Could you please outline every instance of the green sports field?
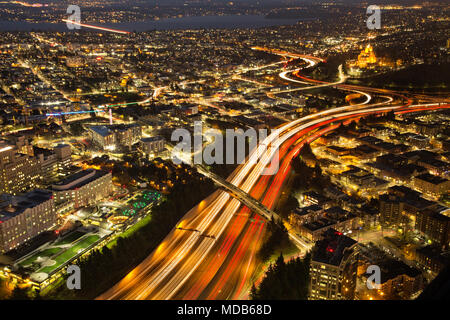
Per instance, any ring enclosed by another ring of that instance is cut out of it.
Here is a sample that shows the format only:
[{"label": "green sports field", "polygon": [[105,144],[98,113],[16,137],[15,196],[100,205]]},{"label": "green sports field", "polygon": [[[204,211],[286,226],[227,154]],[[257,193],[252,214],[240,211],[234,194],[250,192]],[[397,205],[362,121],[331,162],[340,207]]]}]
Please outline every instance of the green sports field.
[{"label": "green sports field", "polygon": [[30,256],[23,260],[18,262],[18,266],[26,268],[34,274],[41,273],[49,274],[59,268],[60,266],[74,258],[77,254],[84,251],[90,246],[100,240],[100,235],[79,231],[75,231],[64,237],[53,242],[50,242],[46,248],[36,252]]},{"label": "green sports field", "polygon": [[85,237],[75,243],[72,247],[68,248],[63,252],[55,257],[51,258],[57,263],[51,266],[47,266],[42,268],[37,271],[39,273],[46,273],[48,274],[60,267],[60,266],[74,257],[80,252],[84,250],[91,245],[99,240],[101,236],[95,235],[91,235],[86,237]]},{"label": "green sports field", "polygon": [[46,258],[50,257],[57,254],[63,250],[64,249],[60,248],[54,247],[56,248],[52,248],[46,249],[37,253],[36,253],[30,257],[18,264],[23,267],[30,265],[32,265],[39,257]]},{"label": "green sports field", "polygon": [[74,231],[67,236],[63,238],[56,241],[54,245],[64,245],[69,244],[82,237],[85,233],[78,231]]}]

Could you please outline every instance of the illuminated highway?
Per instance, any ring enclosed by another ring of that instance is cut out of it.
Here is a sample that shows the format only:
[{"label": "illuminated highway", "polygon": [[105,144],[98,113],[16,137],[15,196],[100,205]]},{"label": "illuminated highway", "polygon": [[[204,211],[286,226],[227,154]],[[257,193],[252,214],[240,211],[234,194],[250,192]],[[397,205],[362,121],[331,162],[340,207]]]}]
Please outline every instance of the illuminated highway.
[{"label": "illuminated highway", "polygon": [[[231,299],[238,296],[247,285],[247,281],[255,269],[255,255],[264,227],[264,220],[258,216],[253,216],[249,209],[241,206],[241,201],[248,205],[253,211],[267,217],[277,200],[284,181],[289,173],[291,160],[297,155],[303,145],[336,128],[338,123],[377,113],[383,113],[398,109],[402,112],[411,112],[415,110],[430,110],[447,106],[404,105],[384,106],[393,99],[388,96],[386,101],[369,105],[370,98],[360,104],[335,108],[309,115],[283,125],[269,135],[249,156],[246,162],[237,168],[222,186],[230,191],[219,190],[188,212],[154,252],[115,286],[100,296],[99,299],[170,299],[174,298],[195,299]],[[274,177],[261,175],[276,155],[279,149],[281,164],[280,169]],[[310,247],[294,234],[290,233],[297,245],[305,250]],[[256,201],[261,199],[262,205]]]},{"label": "illuminated highway", "polygon": [[[163,242],[156,252],[134,270],[122,282],[100,297],[111,299],[170,299],[196,269],[206,255],[210,252],[216,241],[221,235],[240,205],[239,201],[230,197],[228,193],[219,190],[213,196],[206,200],[206,204],[201,204],[189,212],[183,219],[179,226],[186,229],[197,230],[196,232],[187,231],[175,229]],[[297,123],[302,123],[303,118],[288,124],[283,127],[285,134],[282,135],[273,143],[278,146],[299,131],[317,125],[338,120],[343,117],[378,112],[386,112],[396,108],[390,107],[380,107],[376,108],[344,112],[309,121],[302,125],[294,127]],[[273,155],[274,150],[270,149],[265,154],[261,162],[253,165],[244,164],[237,174],[230,180],[235,183],[242,181],[241,187],[244,191],[248,192],[254,184]],[[317,118],[317,116],[308,116],[304,118]],[[216,238],[205,237],[205,235],[213,236]],[[322,113],[333,113],[329,110]],[[248,176],[244,182],[244,176]]]},{"label": "illuminated highway", "polygon": [[[113,288],[99,298],[103,299],[170,299],[176,292],[183,285],[209,253],[240,205],[239,201],[233,198],[227,193],[223,191],[218,191],[189,212],[178,226],[185,230],[174,229],[153,254],[142,263]],[[279,140],[286,140],[300,130],[333,121],[345,119],[359,114],[364,115],[372,113],[383,112],[402,107],[381,107],[342,113],[311,121],[286,132]],[[243,184],[243,190],[248,189],[257,174],[262,172],[263,166],[256,164]],[[242,175],[242,169],[234,176],[233,181]],[[277,139],[276,144],[282,144]],[[410,108],[409,112],[416,109]],[[188,229],[197,231],[186,231]]]}]

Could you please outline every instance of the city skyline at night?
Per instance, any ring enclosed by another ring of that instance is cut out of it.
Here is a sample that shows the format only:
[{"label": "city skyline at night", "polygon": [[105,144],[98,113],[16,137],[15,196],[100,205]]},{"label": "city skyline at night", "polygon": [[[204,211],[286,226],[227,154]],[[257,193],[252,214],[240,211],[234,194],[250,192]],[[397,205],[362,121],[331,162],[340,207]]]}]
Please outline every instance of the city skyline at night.
[{"label": "city skyline at night", "polygon": [[[356,1],[205,1],[38,1],[0,1],[0,300],[175,300],[173,318],[251,315],[269,318],[281,310],[276,301],[291,301],[372,300],[422,300],[448,297],[450,250],[450,112],[449,76],[450,72],[450,8],[445,1],[422,2],[413,0],[383,1],[375,4]],[[222,300],[221,308],[195,302]]]}]

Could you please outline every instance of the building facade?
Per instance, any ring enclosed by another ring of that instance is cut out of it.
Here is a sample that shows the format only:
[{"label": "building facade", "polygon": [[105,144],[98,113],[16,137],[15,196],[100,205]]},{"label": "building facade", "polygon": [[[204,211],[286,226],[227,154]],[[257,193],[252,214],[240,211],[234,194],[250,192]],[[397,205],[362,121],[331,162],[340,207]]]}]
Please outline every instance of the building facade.
[{"label": "building facade", "polygon": [[331,300],[354,299],[356,286],[357,274],[357,252],[355,249],[357,242],[354,240],[333,229],[329,229],[324,234],[322,240],[318,241],[313,249],[312,253],[310,269],[310,291],[309,298],[315,300]]},{"label": "building facade", "polygon": [[401,198],[390,194],[386,194],[379,197],[380,222],[384,225],[393,225],[395,226],[400,224],[404,205]]},{"label": "building facade", "polygon": [[415,228],[424,234],[432,240],[436,244],[445,248],[449,248],[450,236],[450,217],[444,215],[434,211],[430,209],[426,209],[417,213],[416,218]]},{"label": "building facade", "polygon": [[34,190],[19,197],[11,196],[5,196],[6,200],[0,203],[0,253],[4,253],[16,248],[30,240],[41,233],[51,228],[56,224],[57,216],[55,207],[54,198],[51,191],[45,190]]},{"label": "building facade", "polygon": [[165,150],[165,139],[159,136],[155,136],[157,137],[141,138],[139,147],[145,158],[150,158],[155,156],[159,154]]},{"label": "building facade", "polygon": [[29,189],[36,188],[41,176],[41,167],[38,159],[34,157],[25,154],[17,153],[13,146],[2,144],[0,147],[0,192],[3,193],[13,194],[15,195],[26,191]]},{"label": "building facade", "polygon": [[69,211],[75,209],[85,206],[91,205],[111,194],[113,185],[112,184],[112,174],[108,172],[91,169],[81,171],[69,176],[63,180],[56,184],[52,185],[52,190],[54,194],[57,207],[61,212]]},{"label": "building facade", "polygon": [[438,197],[442,194],[450,189],[450,180],[441,177],[428,174],[422,174],[414,178],[414,186],[418,189],[423,193],[436,197]]},{"label": "building facade", "polygon": [[142,135],[142,130],[140,126],[135,124],[128,125],[124,124],[119,124],[117,125],[112,125],[90,126],[89,129],[89,133],[93,142],[98,146],[104,150],[129,149],[133,144],[138,143]]}]

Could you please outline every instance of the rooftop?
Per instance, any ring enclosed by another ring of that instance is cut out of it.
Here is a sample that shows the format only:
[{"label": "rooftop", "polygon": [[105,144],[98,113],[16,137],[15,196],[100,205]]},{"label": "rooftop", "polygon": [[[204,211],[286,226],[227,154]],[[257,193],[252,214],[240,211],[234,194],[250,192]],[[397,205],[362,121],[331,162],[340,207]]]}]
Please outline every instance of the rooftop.
[{"label": "rooftop", "polygon": [[309,206],[301,208],[298,208],[294,210],[294,213],[301,216],[316,212],[321,211],[323,208],[321,206],[313,204]]},{"label": "rooftop", "polygon": [[313,250],[312,257],[312,261],[325,263],[331,265],[339,266],[343,259],[346,254],[347,249],[351,249],[358,242],[352,239],[333,229],[328,229],[324,234],[324,239],[317,242]]},{"label": "rooftop", "polygon": [[0,204],[0,222],[3,222],[24,212],[28,208],[32,208],[53,198],[52,191],[46,190],[36,189],[25,194],[21,196],[7,196],[8,200]]},{"label": "rooftop", "polygon": [[52,189],[59,191],[79,188],[109,173],[105,171],[90,169],[86,169],[88,170],[83,170],[71,175],[68,177],[60,181],[52,186]]},{"label": "rooftop", "polygon": [[426,173],[427,174],[423,174],[416,177],[416,179],[419,179],[430,183],[436,185],[449,181],[447,179],[437,176]]},{"label": "rooftop", "polygon": [[115,124],[111,125],[98,125],[90,126],[89,129],[97,133],[102,136],[107,136],[113,133],[113,131],[124,131],[129,129],[133,127],[138,127],[138,125],[136,124]]},{"label": "rooftop", "polygon": [[142,138],[141,141],[145,143],[159,141],[164,140],[164,138],[160,136],[156,136],[154,137],[150,137]]}]

